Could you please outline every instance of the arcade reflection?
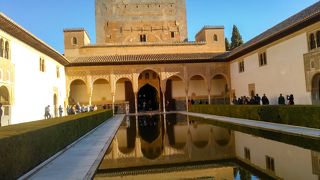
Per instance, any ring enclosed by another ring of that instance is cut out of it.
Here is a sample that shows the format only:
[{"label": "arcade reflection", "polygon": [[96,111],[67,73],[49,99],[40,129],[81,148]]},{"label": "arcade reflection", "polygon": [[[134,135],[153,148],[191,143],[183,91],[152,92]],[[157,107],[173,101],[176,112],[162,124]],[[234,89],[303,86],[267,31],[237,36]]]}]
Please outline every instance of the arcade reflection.
[{"label": "arcade reflection", "polygon": [[[320,157],[319,153],[290,145],[254,136],[207,124],[201,121],[194,121],[193,118],[177,114],[166,114],[162,115],[132,116],[127,116],[123,122],[98,169],[95,179],[207,179],[278,179],[279,176],[285,179],[316,179],[320,176],[315,169],[320,170],[320,165],[312,162],[320,163]],[[283,150],[292,154],[282,155],[282,159],[278,159],[277,151]],[[284,168],[282,163],[286,163],[291,158],[296,158],[289,167]],[[304,173],[293,173],[296,168],[304,171]],[[256,152],[262,153],[260,158]],[[268,147],[262,148],[265,143]],[[281,172],[290,172],[289,175]],[[305,169],[307,166],[312,169]]]}]

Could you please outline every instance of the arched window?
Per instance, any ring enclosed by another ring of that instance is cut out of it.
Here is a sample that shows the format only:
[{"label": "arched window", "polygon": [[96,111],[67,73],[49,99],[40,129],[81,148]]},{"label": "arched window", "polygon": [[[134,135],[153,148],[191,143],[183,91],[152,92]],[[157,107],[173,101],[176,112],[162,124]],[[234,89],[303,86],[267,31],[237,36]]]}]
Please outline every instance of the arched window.
[{"label": "arched window", "polygon": [[4,43],[3,39],[0,39],[0,57],[3,57],[4,53]]},{"label": "arched window", "polygon": [[317,48],[316,47],[315,37],[314,34],[310,34],[309,39],[310,46],[310,50]]},{"label": "arched window", "polygon": [[215,40],[213,41],[218,41],[218,37],[215,33],[213,39]]},{"label": "arched window", "polygon": [[78,43],[78,41],[76,37],[73,37],[72,39],[72,43],[73,45],[77,45]]},{"label": "arched window", "polygon": [[320,48],[320,31],[317,31],[316,35],[317,39],[317,47]]},{"label": "arched window", "polygon": [[5,50],[4,57],[7,59],[9,59],[9,43],[7,40],[5,43]]}]

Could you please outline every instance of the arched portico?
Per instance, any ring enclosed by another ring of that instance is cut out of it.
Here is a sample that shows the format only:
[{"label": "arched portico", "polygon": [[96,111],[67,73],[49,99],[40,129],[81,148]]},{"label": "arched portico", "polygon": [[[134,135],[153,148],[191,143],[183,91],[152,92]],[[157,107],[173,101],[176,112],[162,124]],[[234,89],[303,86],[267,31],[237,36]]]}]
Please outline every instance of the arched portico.
[{"label": "arched portico", "polygon": [[10,113],[11,105],[9,89],[5,86],[1,86],[0,89],[0,103],[2,104],[3,114],[1,118],[1,126],[5,125],[9,125],[10,123]]},{"label": "arched portico", "polygon": [[188,94],[190,98],[189,99],[193,102],[197,103],[198,104],[203,104],[208,103],[208,89],[206,81],[204,76],[200,75],[194,75],[190,77],[189,82],[189,94]]},{"label": "arched portico", "polygon": [[83,80],[77,79],[70,83],[70,87],[69,100],[69,105],[74,105],[78,103],[88,105],[89,103],[89,98],[88,96],[86,83]]},{"label": "arched portico", "polygon": [[162,98],[163,100],[163,96],[162,92],[164,92],[161,86],[160,78],[158,73],[152,70],[147,69],[149,70],[145,70],[139,74],[138,83],[138,89],[139,89],[137,98],[138,106],[138,111],[154,110],[152,111],[162,109],[163,105]]},{"label": "arched portico", "polygon": [[229,88],[228,84],[227,79],[224,75],[220,74],[216,74],[211,78],[210,99],[210,104],[229,104],[230,100],[229,99]]},{"label": "arched portico", "polygon": [[105,79],[104,79],[101,78],[94,81],[92,87],[92,98],[91,100],[93,105],[101,106],[106,104],[110,104],[112,103],[111,88],[110,83]]}]

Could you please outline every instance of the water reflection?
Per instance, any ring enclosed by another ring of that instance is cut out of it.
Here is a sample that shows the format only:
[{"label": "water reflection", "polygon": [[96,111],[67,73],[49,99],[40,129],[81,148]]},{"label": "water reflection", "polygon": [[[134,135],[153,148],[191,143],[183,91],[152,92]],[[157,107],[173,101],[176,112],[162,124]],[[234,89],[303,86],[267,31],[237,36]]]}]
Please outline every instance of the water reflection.
[{"label": "water reflection", "polygon": [[[122,124],[119,130],[107,152],[98,170],[97,179],[116,179],[118,178],[143,179],[239,179],[243,180],[250,179],[276,179],[280,177],[286,179],[318,179],[320,172],[320,157],[319,153],[303,148],[274,141],[216,126],[204,123],[206,121],[196,121],[183,115],[175,114],[169,114],[167,115],[145,116],[128,116]],[[258,176],[259,178],[252,175],[251,171]],[[296,170],[301,170],[298,174]]]}]

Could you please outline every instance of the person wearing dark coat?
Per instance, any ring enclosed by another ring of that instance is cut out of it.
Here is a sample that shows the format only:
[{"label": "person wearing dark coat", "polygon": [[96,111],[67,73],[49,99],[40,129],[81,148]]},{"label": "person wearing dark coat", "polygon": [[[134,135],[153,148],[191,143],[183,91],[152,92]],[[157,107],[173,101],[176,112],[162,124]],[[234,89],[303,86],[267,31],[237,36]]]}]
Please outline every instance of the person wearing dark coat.
[{"label": "person wearing dark coat", "polygon": [[262,98],[262,104],[265,105],[269,105],[269,101],[265,94],[264,94]]},{"label": "person wearing dark coat", "polygon": [[285,99],[281,93],[278,99],[278,105],[285,105]]},{"label": "person wearing dark coat", "polygon": [[291,94],[288,99],[289,101],[289,105],[294,105],[294,98],[293,94]]},{"label": "person wearing dark coat", "polygon": [[254,96],[255,103],[256,105],[260,105],[261,98],[260,97],[257,93],[255,97]]}]

